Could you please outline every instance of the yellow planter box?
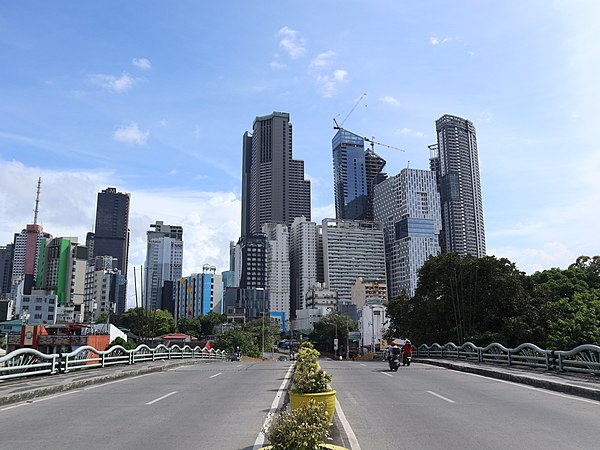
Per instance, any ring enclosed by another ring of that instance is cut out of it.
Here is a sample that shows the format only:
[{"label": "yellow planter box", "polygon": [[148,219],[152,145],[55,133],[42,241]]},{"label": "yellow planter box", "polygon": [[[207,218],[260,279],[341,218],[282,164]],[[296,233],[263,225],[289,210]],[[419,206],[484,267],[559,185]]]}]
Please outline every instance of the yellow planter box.
[{"label": "yellow planter box", "polygon": [[335,413],[336,393],[335,389],[334,390],[321,393],[316,393],[300,394],[289,391],[290,406],[292,411],[305,405],[311,400],[314,400],[319,403],[325,403],[328,416],[331,425],[333,421],[334,411]]}]

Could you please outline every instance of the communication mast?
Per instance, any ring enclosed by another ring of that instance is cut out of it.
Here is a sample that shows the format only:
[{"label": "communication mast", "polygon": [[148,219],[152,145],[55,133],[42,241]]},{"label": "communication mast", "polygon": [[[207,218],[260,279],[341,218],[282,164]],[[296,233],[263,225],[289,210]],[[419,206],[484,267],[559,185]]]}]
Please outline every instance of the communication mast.
[{"label": "communication mast", "polygon": [[37,186],[37,190],[35,206],[34,215],[34,219],[33,224],[37,226],[37,222],[39,207],[39,203],[41,187],[41,177],[39,177],[38,180]]}]

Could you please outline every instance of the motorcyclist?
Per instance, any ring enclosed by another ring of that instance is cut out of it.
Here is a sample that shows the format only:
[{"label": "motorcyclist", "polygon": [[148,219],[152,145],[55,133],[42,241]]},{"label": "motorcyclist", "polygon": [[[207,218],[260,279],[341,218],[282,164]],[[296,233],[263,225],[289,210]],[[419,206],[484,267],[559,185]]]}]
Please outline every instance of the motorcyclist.
[{"label": "motorcyclist", "polygon": [[402,348],[402,353],[403,357],[412,357],[413,350],[412,347],[410,340],[406,339],[404,344]]}]

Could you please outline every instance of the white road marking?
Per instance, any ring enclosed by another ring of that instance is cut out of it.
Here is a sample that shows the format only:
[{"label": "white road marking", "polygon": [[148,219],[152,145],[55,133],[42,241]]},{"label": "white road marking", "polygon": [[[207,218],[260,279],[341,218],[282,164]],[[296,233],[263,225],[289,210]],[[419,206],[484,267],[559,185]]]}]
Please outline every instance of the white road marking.
[{"label": "white road marking", "polygon": [[152,374],[144,374],[133,377],[128,377],[120,379],[113,381],[97,384],[83,388],[81,389],[84,391],[93,389],[104,386],[122,382],[139,378],[147,376]]},{"label": "white road marking", "polygon": [[271,408],[268,413],[263,425],[254,443],[253,450],[257,450],[261,448],[265,441],[265,436],[262,430],[266,429],[270,424],[273,416],[277,410],[278,405],[281,398],[285,391],[287,383],[290,377],[293,370],[295,364],[291,364],[286,374],[272,403]]},{"label": "white road marking", "polygon": [[336,413],[341,423],[348,438],[350,446],[350,450],[361,450],[361,448],[354,432],[346,418],[344,413],[338,400],[336,398],[336,403],[335,407]]},{"label": "white road marking", "polygon": [[244,365],[240,364],[236,366],[236,368],[241,367]]},{"label": "white road marking", "polygon": [[588,399],[572,395],[560,393],[545,389],[514,382],[494,378],[477,374],[470,373],[466,372],[460,372],[460,373],[481,378],[488,380],[511,385],[516,386],[527,389],[536,391],[547,394],[565,398],[598,405],[600,402],[595,400]]},{"label": "white road marking", "polygon": [[456,402],[452,400],[443,396],[432,391],[426,391],[426,392],[439,398],[450,403],[454,403]]},{"label": "white road marking", "polygon": [[348,392],[346,395],[349,400],[355,405],[357,406],[358,404],[357,400],[350,394]]},{"label": "white road marking", "polygon": [[380,372],[383,374],[389,377],[393,377],[394,376],[386,372]]},{"label": "white road marking", "polygon": [[218,373],[216,374],[211,376],[208,378],[213,378],[218,376],[222,374],[223,373]]},{"label": "white road marking", "polygon": [[360,363],[361,366],[365,366],[366,368],[367,365],[363,363]]},{"label": "white road marking", "polygon": [[151,405],[168,397],[172,395],[177,393],[177,391],[173,391],[156,399],[146,403],[146,405]]}]

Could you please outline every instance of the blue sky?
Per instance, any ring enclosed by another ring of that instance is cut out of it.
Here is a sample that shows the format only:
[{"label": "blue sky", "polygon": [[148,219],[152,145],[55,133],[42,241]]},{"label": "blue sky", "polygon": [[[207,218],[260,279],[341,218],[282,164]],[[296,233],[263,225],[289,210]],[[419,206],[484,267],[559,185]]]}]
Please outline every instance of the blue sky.
[{"label": "blue sky", "polygon": [[406,166],[428,169],[428,145],[436,142],[434,121],[446,112],[472,120],[477,129],[488,254],[508,258],[528,273],[551,267],[566,267],[580,255],[599,254],[600,153],[594,130],[599,113],[600,32],[596,23],[600,7],[595,1],[376,1],[292,1],[276,3],[261,0],[220,2],[97,1],[41,1],[1,2],[0,13],[0,244],[11,243],[13,234],[32,222],[37,176],[43,177],[39,221],[52,235],[84,237],[94,224],[96,192],[109,186],[132,194],[130,266],[144,264],[145,232],[156,219],[184,226],[184,273],[196,272],[207,262],[225,271],[228,263],[228,243],[239,236],[242,134],[252,127],[253,118],[276,111],[289,112],[294,128],[293,157],[305,160],[306,175],[312,180],[313,220],[334,216],[331,145],[333,118],[344,119],[363,92],[367,94],[343,125],[349,130],[405,151],[380,146],[375,150],[387,160],[386,171],[393,176]]}]

